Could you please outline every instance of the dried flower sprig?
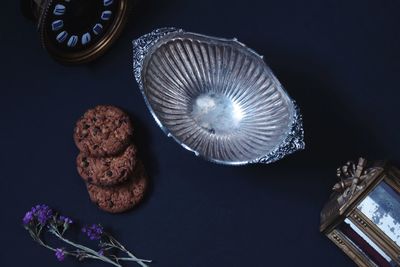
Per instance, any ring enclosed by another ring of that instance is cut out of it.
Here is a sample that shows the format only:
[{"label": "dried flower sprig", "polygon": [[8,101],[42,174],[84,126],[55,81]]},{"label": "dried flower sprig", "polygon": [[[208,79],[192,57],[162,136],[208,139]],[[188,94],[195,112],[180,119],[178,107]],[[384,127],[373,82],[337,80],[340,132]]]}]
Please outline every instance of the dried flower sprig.
[{"label": "dried flower sprig", "polygon": [[[46,248],[54,252],[56,257],[59,261],[63,261],[68,256],[74,257],[81,261],[87,259],[93,259],[102,261],[118,267],[122,267],[121,262],[126,261],[135,262],[143,267],[147,267],[151,260],[139,259],[130,252],[119,242],[113,237],[109,233],[105,232],[102,226],[98,224],[89,225],[82,228],[82,232],[91,240],[98,241],[99,250],[95,250],[83,245],[78,244],[66,238],[65,233],[74,222],[68,217],[59,215],[46,205],[37,205],[25,214],[22,220],[24,227],[30,234],[34,241]],[[50,233],[66,244],[66,247],[59,248],[51,246],[42,239],[45,232]],[[127,255],[125,257],[120,257],[115,254],[119,251]]]}]

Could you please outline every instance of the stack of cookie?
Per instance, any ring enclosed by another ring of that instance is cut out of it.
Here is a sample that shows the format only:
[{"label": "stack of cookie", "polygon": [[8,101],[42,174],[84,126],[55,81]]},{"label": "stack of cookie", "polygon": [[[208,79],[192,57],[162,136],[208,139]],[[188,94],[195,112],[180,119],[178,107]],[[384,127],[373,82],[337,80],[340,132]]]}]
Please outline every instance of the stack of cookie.
[{"label": "stack of cookie", "polygon": [[137,158],[137,150],[131,139],[133,132],[133,128],[128,115],[120,109],[113,106],[101,105],[89,110],[77,121],[74,133],[74,141],[80,152],[76,160],[78,173],[86,183],[88,191],[91,201],[97,204],[99,208],[105,211],[113,213],[117,213],[126,211],[137,205],[143,198],[147,185],[147,177],[145,173],[143,165]]}]

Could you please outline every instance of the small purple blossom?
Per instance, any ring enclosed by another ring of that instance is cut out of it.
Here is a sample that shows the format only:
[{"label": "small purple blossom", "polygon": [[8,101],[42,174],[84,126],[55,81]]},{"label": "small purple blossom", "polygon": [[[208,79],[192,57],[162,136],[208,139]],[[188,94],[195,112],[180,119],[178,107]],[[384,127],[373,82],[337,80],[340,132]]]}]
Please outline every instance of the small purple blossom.
[{"label": "small purple blossom", "polygon": [[53,215],[53,212],[51,208],[50,208],[46,205],[38,205],[32,209],[32,211],[35,215],[37,219],[41,225],[45,225],[48,221]]},{"label": "small purple blossom", "polygon": [[23,219],[23,223],[25,226],[31,223],[34,219],[34,213],[32,211],[28,211],[25,215]]},{"label": "small purple blossom", "polygon": [[98,252],[99,255],[103,256],[104,254],[104,249],[100,249]]},{"label": "small purple blossom", "polygon": [[60,261],[64,261],[65,257],[65,253],[63,249],[57,248],[55,252],[55,255],[59,262]]},{"label": "small purple blossom", "polygon": [[72,219],[68,218],[70,217],[63,216],[59,216],[59,221],[64,224],[68,225],[73,223]]},{"label": "small purple blossom", "polygon": [[23,219],[23,224],[26,226],[32,222],[36,219],[41,225],[45,225],[48,221],[53,215],[53,211],[46,205],[37,205],[33,207],[32,206],[31,210],[26,213]]},{"label": "small purple blossom", "polygon": [[101,225],[97,224],[94,224],[90,226],[86,226],[82,228],[82,232],[86,234],[89,238],[91,240],[100,240],[102,236],[103,232],[103,228]]}]

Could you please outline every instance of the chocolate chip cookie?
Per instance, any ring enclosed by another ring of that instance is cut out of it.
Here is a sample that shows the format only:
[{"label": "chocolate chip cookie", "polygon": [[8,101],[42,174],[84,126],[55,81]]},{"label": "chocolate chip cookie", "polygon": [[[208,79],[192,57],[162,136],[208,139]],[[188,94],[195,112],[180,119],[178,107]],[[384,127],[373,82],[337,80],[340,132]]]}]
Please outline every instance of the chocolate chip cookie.
[{"label": "chocolate chip cookie", "polygon": [[120,109],[116,107],[108,105],[99,105],[94,108],[89,110],[77,121],[74,133],[74,141],[80,151],[92,157],[102,157],[115,155],[123,151],[130,141],[133,130],[129,116]]},{"label": "chocolate chip cookie", "polygon": [[78,155],[77,160],[77,169],[79,174],[86,182],[91,183],[98,185],[105,186],[109,186],[124,182],[126,180],[132,175],[136,165],[136,150],[135,146],[131,143],[120,155],[112,157],[108,157],[96,158],[88,156],[82,152]]},{"label": "chocolate chip cookie", "polygon": [[101,210],[112,213],[120,213],[128,210],[132,208],[138,204],[143,198],[148,184],[148,179],[144,169],[143,164],[139,163],[132,177],[125,182],[111,187],[103,187],[88,183],[87,187],[91,201],[98,205]]}]

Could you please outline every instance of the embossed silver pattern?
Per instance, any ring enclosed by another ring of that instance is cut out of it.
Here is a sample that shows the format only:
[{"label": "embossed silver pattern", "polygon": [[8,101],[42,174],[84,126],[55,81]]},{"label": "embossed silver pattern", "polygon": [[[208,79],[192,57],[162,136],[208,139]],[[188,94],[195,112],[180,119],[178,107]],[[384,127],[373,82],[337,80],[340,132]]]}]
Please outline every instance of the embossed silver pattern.
[{"label": "embossed silver pattern", "polygon": [[156,121],[168,136],[172,137],[185,148],[204,158],[214,162],[235,165],[251,163],[270,163],[304,147],[302,121],[298,108],[288,95],[260,55],[234,39],[230,40],[205,36],[173,28],[162,28],[133,41],[134,51],[133,62],[134,74],[148,106]]}]

